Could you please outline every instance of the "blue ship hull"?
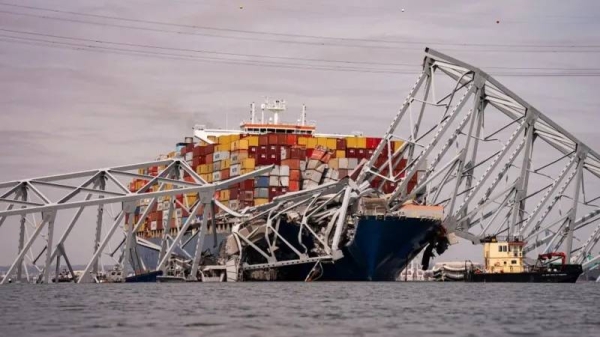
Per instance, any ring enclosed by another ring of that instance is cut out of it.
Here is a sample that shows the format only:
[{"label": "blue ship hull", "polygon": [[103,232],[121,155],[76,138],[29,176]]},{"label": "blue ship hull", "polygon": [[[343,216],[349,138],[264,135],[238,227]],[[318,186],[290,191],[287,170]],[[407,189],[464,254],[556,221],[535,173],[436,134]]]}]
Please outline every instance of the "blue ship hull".
[{"label": "blue ship hull", "polygon": [[358,222],[354,239],[346,246],[342,250],[344,257],[331,264],[324,265],[322,280],[359,281],[395,281],[399,274],[414,257],[427,245],[431,237],[440,229],[440,221],[436,220],[424,219],[389,217],[385,218],[370,216],[361,218]]},{"label": "blue ship hull", "polygon": [[[397,217],[363,216],[358,221],[353,239],[342,247],[343,257],[335,261],[327,263],[323,262],[318,269],[309,279],[323,281],[395,281],[400,273],[413,258],[443,230],[439,220]],[[276,281],[305,281],[315,265],[312,263],[278,267]],[[298,244],[298,225],[281,223],[279,230],[283,237],[299,250],[303,250],[302,246]],[[278,255],[292,258],[293,254],[290,249],[280,245]],[[302,240],[303,245],[310,250],[314,244],[309,236],[305,235]],[[261,280],[248,273],[245,280]],[[246,251],[252,255],[251,250]]]},{"label": "blue ship hull", "polygon": [[[335,261],[321,264],[319,272],[311,279],[322,281],[395,281],[399,274],[413,258],[443,230],[439,220],[398,217],[365,216],[360,217],[355,229],[355,234],[351,241],[343,243],[341,249],[343,257]],[[311,236],[306,233],[302,234],[302,246],[298,241],[298,235],[299,225],[281,222],[279,230],[283,237],[300,251],[306,248],[310,251],[315,246]],[[311,263],[277,268],[277,281],[305,281],[315,265]],[[138,254],[144,261],[147,268],[152,269],[156,267],[159,252],[143,247],[138,247]],[[177,248],[174,253],[181,256],[189,255],[193,256],[197,238],[193,238],[188,244],[183,247],[187,254]],[[298,257],[287,247],[281,245],[277,255],[279,260],[294,259]],[[214,238],[208,234],[205,238],[204,247],[216,256],[219,248],[214,246]],[[264,263],[263,258],[250,248],[244,255],[247,259]],[[261,281],[250,273],[244,276],[245,280]],[[217,240],[219,244],[226,238],[228,234],[220,233]],[[159,245],[161,239],[149,239]],[[262,246],[261,242],[256,242],[257,246]]]}]

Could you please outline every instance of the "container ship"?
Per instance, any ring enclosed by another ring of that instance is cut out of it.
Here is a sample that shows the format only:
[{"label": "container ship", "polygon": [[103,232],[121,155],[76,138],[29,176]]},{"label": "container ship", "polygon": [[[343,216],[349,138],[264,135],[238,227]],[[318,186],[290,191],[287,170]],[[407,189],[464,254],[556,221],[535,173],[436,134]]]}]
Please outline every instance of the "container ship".
[{"label": "container ship", "polygon": [[[250,107],[250,121],[240,123],[240,130],[208,129],[200,125],[194,126],[194,137],[187,137],[166,158],[182,158],[207,183],[223,181],[268,166],[273,167],[270,173],[240,183],[215,193],[213,198],[232,212],[256,210],[283,196],[356,177],[362,164],[373,155],[382,138],[366,137],[359,133],[349,135],[317,134],[315,124],[307,121],[306,106],[302,107],[300,118],[296,123],[281,123],[280,116],[287,109],[285,100],[266,101],[261,107],[259,119],[253,102]],[[441,207],[410,205],[403,207],[403,215],[385,216],[386,202],[377,209],[377,199],[361,201],[363,208],[360,215],[351,220],[351,230],[340,245],[344,258],[316,265],[302,264],[260,271],[248,271],[241,277],[246,280],[306,280],[308,276],[324,280],[395,280],[407,263],[427,245],[435,245],[444,234],[441,221],[443,211]],[[176,210],[170,220],[167,212],[171,201],[168,197],[160,198],[136,234],[140,243],[137,254],[147,269],[154,268],[157,263],[161,239],[165,235],[175,236],[188,217],[190,208],[199,201],[196,194],[176,195]],[[224,212],[220,209],[216,212],[205,239],[203,265],[225,260],[239,253],[234,246],[235,239],[231,233],[234,223],[226,220],[217,221]],[[290,249],[281,248],[276,254],[280,260],[300,248],[310,252],[315,241],[302,236],[302,226],[283,220],[277,227],[290,243]],[[200,215],[186,234],[190,238],[173,252],[179,262],[191,257],[196,246],[195,235],[201,222]],[[263,223],[248,225],[246,239],[258,247],[269,248],[268,238],[255,235]],[[390,154],[399,150],[404,145],[401,140],[390,141],[376,161],[377,166],[384,164]],[[396,187],[395,183],[376,177],[368,183],[383,194],[391,193]],[[170,264],[166,274],[188,278],[189,263]],[[401,177],[407,160],[399,157],[390,168],[395,176]],[[148,200],[136,205],[136,223],[149,205]],[[147,180],[137,179],[130,183],[130,191],[136,191],[146,184]],[[151,167],[139,173],[155,176],[164,168]],[[408,190],[412,190],[421,174],[415,174],[409,183]],[[255,259],[256,252],[247,252],[245,259]],[[182,174],[185,180],[195,182],[186,172]]]}]

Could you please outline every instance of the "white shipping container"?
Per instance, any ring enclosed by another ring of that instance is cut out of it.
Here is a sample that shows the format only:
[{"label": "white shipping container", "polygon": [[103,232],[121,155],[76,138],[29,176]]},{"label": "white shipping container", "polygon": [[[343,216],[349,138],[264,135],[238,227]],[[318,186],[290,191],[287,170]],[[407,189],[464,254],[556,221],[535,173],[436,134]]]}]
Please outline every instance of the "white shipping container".
[{"label": "white shipping container", "polygon": [[157,211],[163,211],[164,207],[163,209],[163,203],[157,203]]},{"label": "white shipping container", "polygon": [[312,170],[317,168],[321,163],[321,162],[317,160],[312,159],[307,162],[306,170]]},{"label": "white shipping container", "polygon": [[348,169],[353,169],[357,167],[358,165],[358,159],[356,158],[347,158],[348,160]]},{"label": "white shipping container", "polygon": [[240,174],[241,170],[241,165],[239,164],[235,164],[230,166],[230,177],[238,176]]},{"label": "white shipping container", "polygon": [[230,152],[228,151],[221,151],[217,152],[214,152],[213,155],[213,161],[218,161],[222,160],[227,159],[230,157]]},{"label": "white shipping container", "polygon": [[157,221],[151,221],[150,225],[150,229],[153,230],[157,230]]},{"label": "white shipping container", "polygon": [[279,176],[280,174],[280,166],[273,166],[275,167],[271,170],[270,175],[273,176]]},{"label": "white shipping container", "polygon": [[221,172],[219,171],[215,171],[217,172],[213,172],[213,181],[220,181],[221,179]]},{"label": "white shipping container", "polygon": [[163,210],[167,210],[167,212],[170,206],[170,201],[164,201],[163,204]]},{"label": "white shipping container", "polygon": [[287,187],[289,187],[289,177],[280,177],[280,186]]},{"label": "white shipping container", "polygon": [[300,161],[300,170],[304,171],[305,169],[306,171],[307,166],[307,162],[305,161]]},{"label": "white shipping container", "polygon": [[288,155],[288,150],[287,148],[282,146],[280,152],[280,156],[281,160],[288,159],[289,157],[288,158],[289,153]]},{"label": "white shipping container", "polygon": [[349,167],[349,158],[338,158],[338,168],[341,169],[348,169]]},{"label": "white shipping container", "polygon": [[279,177],[273,175],[269,177],[269,186],[275,186],[275,187],[279,186]]},{"label": "white shipping container", "polygon": [[229,208],[234,209],[232,210],[237,210],[239,207],[239,201],[237,200],[230,200],[229,203]]},{"label": "white shipping container", "polygon": [[289,166],[285,165],[281,165],[283,166],[280,166],[280,176],[285,177],[289,177],[290,173],[290,169]]}]

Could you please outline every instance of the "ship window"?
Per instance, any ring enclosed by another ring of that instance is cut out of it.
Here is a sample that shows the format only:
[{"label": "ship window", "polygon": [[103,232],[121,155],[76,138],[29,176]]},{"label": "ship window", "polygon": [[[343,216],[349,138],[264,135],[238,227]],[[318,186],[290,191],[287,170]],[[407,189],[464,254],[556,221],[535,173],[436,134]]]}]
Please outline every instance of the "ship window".
[{"label": "ship window", "polygon": [[517,264],[517,261],[515,260],[511,260],[511,264]]},{"label": "ship window", "polygon": [[502,246],[499,245],[498,247],[498,251],[501,252],[502,252]]}]

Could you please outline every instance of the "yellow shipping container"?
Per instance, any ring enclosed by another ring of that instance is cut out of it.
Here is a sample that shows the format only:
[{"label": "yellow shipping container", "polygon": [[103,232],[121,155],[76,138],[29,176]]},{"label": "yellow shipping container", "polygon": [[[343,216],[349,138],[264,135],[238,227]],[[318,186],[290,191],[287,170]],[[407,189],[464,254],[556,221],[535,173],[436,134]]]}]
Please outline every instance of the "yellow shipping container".
[{"label": "yellow shipping container", "polygon": [[198,199],[196,194],[186,194],[185,197],[187,204],[188,207],[194,204],[197,200]]},{"label": "yellow shipping container", "polygon": [[319,137],[315,139],[317,139],[317,145],[325,147],[327,146],[327,138],[323,137]]},{"label": "yellow shipping container", "polygon": [[347,148],[357,148],[357,138],[355,137],[347,137],[346,140],[346,144]]},{"label": "yellow shipping container", "polygon": [[228,201],[230,198],[230,191],[228,190],[221,190],[219,193],[219,200],[222,201]]},{"label": "yellow shipping container", "polygon": [[362,149],[366,148],[366,137],[357,137],[357,148]]},{"label": "yellow shipping container", "polygon": [[233,134],[231,135],[230,135],[232,143],[234,141],[236,141],[240,139],[240,135],[238,134]]},{"label": "yellow shipping container", "polygon": [[311,138],[305,137],[298,137],[298,145],[302,145],[306,146],[308,144],[308,140]]},{"label": "yellow shipping container", "polygon": [[221,164],[221,170],[228,169],[230,168],[231,164],[231,159],[224,159]]},{"label": "yellow shipping container", "polygon": [[338,158],[345,158],[346,152],[343,150],[337,150],[335,155],[337,159]]},{"label": "yellow shipping container", "polygon": [[225,145],[230,146],[228,145],[232,142],[231,135],[223,135],[218,137],[218,143],[221,145]]},{"label": "yellow shipping container", "polygon": [[269,201],[268,199],[262,198],[255,198],[254,201],[254,205],[257,206],[263,205],[268,203]]},{"label": "yellow shipping container", "polygon": [[217,153],[218,152],[226,152],[230,150],[230,143],[223,144],[219,143],[221,144],[216,145],[215,149]]},{"label": "yellow shipping container", "polygon": [[259,143],[258,136],[249,136],[245,138],[243,138],[248,140],[249,146],[258,146]]},{"label": "yellow shipping container", "polygon": [[310,149],[313,149],[317,147],[318,143],[318,139],[316,138],[308,138],[307,141],[306,147]]},{"label": "yellow shipping container", "polygon": [[253,158],[247,158],[242,161],[241,169],[249,169],[253,170],[255,167],[255,159]]},{"label": "yellow shipping container", "polygon": [[394,151],[398,151],[402,146],[404,142],[403,141],[395,140],[397,141],[393,141],[394,146],[392,147],[394,147]]},{"label": "yellow shipping container", "polygon": [[207,179],[205,179],[208,183],[212,183],[213,182],[212,175],[213,174],[207,174]]},{"label": "yellow shipping container", "polygon": [[336,142],[337,144],[336,138],[327,138],[326,146],[331,150],[335,150],[336,148]]}]

